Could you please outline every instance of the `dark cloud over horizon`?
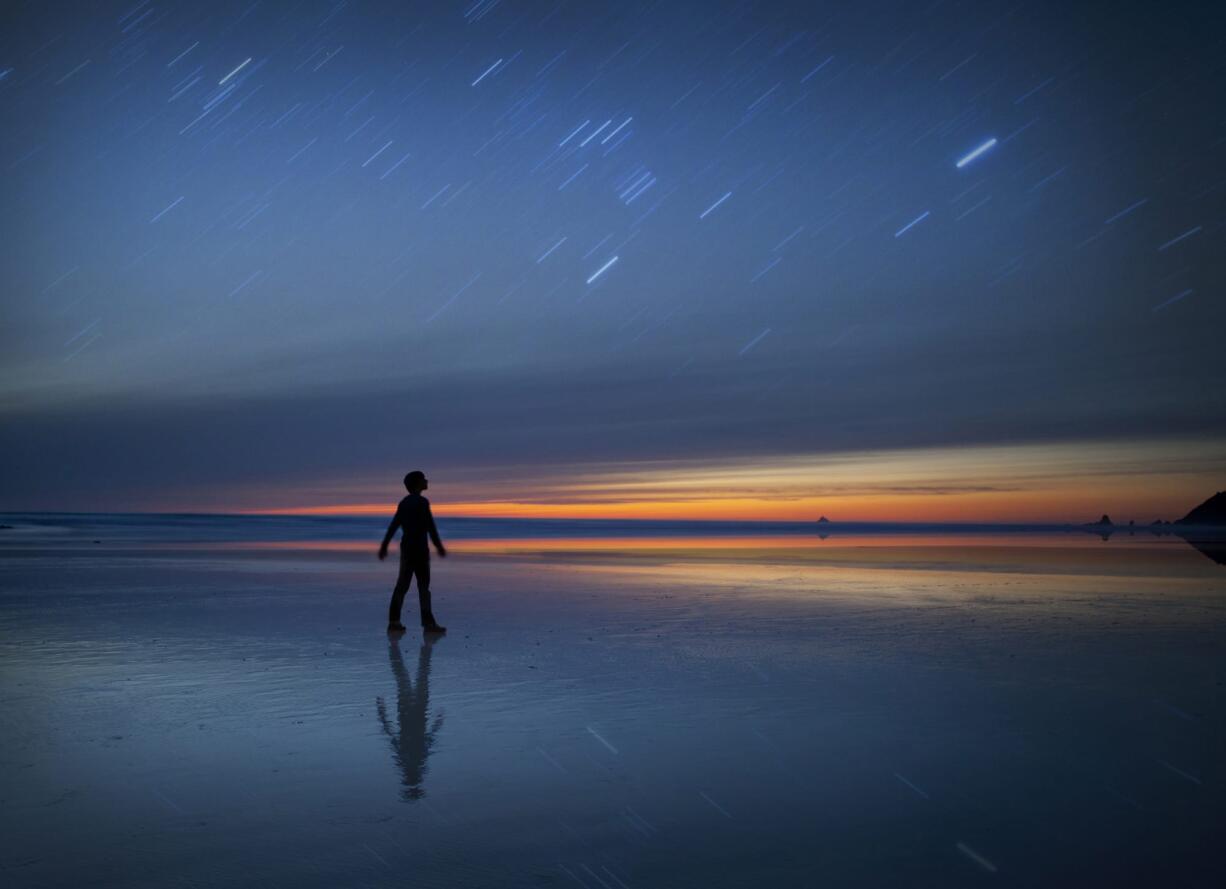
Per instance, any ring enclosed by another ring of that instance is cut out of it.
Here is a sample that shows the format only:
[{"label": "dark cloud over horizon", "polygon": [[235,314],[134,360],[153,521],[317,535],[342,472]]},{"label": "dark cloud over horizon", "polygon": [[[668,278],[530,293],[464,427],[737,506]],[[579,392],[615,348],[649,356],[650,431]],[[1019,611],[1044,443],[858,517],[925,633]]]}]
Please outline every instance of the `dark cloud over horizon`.
[{"label": "dark cloud over horizon", "polygon": [[416,464],[447,468],[743,458],[956,445],[1226,438],[1226,363],[1222,359],[1226,128],[1223,44],[1202,5],[1109,13],[1095,6],[883,2],[812,10],[811,4],[345,3],[134,3],[9,5],[0,50],[0,162],[6,166],[0,318],[2,508],[150,502],[158,492],[348,477]]}]

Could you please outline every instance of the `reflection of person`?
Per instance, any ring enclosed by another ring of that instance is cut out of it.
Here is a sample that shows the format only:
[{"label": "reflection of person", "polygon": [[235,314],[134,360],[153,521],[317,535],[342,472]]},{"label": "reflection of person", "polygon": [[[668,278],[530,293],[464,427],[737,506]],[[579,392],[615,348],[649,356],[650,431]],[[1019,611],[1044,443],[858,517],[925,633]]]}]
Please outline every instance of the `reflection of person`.
[{"label": "reflection of person", "polygon": [[433,724],[427,732],[430,655],[436,636],[426,634],[420,649],[418,661],[416,687],[411,682],[403,661],[397,638],[392,638],[389,645],[389,657],[397,685],[397,709],[398,731],[393,731],[384,701],[381,697],[376,699],[376,710],[384,732],[389,737],[395,762],[402,774],[402,794],[405,801],[424,798],[423,779],[427,770],[426,761],[444,719],[441,711],[435,718]]},{"label": "reflection of person", "polygon": [[431,606],[429,552],[427,537],[432,541],[440,556],[445,558],[446,550],[439,536],[430,508],[429,501],[420,493],[428,488],[428,481],[422,471],[412,471],[405,476],[404,483],[409,494],[400,501],[379,549],[378,556],[381,561],[386,558],[388,546],[398,527],[403,531],[400,549],[400,569],[389,607],[388,630],[405,630],[400,620],[402,604],[413,577],[417,578],[421,623],[426,632],[443,633],[446,629],[435,621]]}]

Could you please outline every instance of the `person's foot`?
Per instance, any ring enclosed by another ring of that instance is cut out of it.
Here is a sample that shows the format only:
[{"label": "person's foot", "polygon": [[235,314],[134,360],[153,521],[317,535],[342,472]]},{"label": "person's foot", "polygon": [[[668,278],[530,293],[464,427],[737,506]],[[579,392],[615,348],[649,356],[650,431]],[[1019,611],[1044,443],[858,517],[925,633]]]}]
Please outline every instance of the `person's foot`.
[{"label": "person's foot", "polygon": [[407,628],[400,622],[389,622],[387,629],[388,633],[395,632],[406,632]]},{"label": "person's foot", "polygon": [[442,634],[446,632],[446,627],[439,625],[437,623],[423,627],[423,632],[430,634]]}]

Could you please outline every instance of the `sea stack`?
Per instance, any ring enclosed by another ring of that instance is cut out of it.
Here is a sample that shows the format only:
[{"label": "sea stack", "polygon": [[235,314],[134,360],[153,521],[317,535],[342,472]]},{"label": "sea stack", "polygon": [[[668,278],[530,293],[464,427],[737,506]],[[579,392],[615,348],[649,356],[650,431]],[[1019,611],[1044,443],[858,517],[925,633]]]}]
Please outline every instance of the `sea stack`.
[{"label": "sea stack", "polygon": [[1175,525],[1226,526],[1226,490],[1215,494],[1193,509],[1181,519],[1176,520]]}]

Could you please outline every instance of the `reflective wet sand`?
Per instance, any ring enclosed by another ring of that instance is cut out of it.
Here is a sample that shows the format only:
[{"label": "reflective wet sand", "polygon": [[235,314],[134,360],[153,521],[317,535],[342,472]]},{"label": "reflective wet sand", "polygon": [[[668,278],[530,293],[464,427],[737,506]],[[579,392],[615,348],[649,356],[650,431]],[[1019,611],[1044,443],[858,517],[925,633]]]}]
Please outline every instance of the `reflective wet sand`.
[{"label": "reflective wet sand", "polygon": [[310,543],[50,547],[43,538],[3,552],[0,657],[3,680],[3,872],[5,885],[584,886],[1038,885],[1217,885],[1226,873],[1215,848],[1224,826],[1226,572],[1177,538],[1085,538],[826,540],[810,546],[772,541],[458,542],[435,566],[435,610],[452,631],[432,644],[416,632],[388,639],[382,625],[395,567],[364,548]]}]

